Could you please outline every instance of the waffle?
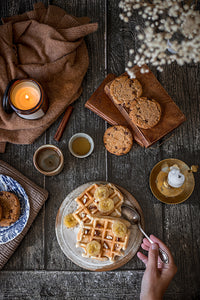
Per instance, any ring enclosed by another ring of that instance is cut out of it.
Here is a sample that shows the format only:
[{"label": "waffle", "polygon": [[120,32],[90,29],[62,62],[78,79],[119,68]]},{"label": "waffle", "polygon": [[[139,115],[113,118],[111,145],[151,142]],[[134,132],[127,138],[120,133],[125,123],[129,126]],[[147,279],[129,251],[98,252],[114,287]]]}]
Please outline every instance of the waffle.
[{"label": "waffle", "polygon": [[[112,226],[115,221],[119,221],[124,223],[129,228],[131,224],[127,221],[123,219],[116,218],[110,217],[94,217],[91,223],[81,223],[80,226],[81,226],[77,236],[77,242],[76,247],[80,247],[84,249],[83,257],[89,257],[103,261],[109,260],[114,261],[116,256],[123,256],[124,254],[123,252],[127,247],[130,234],[130,230],[128,228],[126,235],[122,238],[117,238],[114,234],[112,230]],[[98,256],[90,256],[87,254],[86,247],[88,245],[86,244],[94,240],[97,241],[101,244],[101,250]]]},{"label": "waffle", "polygon": [[[98,202],[94,197],[94,194],[95,190],[101,185],[95,184],[93,184],[86,189],[75,199],[78,204],[78,208],[77,209],[73,214],[73,215],[79,223],[81,222],[85,222],[87,223],[92,221],[94,215],[95,216],[101,215],[103,214],[99,211],[97,206]],[[110,184],[106,184],[106,187],[108,187],[110,191],[109,199],[110,197],[114,202],[114,206],[113,210],[109,213],[110,216],[115,217],[120,217],[121,215],[121,206],[123,202],[123,196],[119,190],[112,184],[108,183]]]}]

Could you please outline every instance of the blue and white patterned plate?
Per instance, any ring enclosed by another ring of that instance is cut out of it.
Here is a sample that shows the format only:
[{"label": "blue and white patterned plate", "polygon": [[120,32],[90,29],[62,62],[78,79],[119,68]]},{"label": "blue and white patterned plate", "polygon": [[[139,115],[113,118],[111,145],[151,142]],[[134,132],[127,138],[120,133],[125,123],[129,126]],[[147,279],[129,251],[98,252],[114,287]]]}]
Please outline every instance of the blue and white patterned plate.
[{"label": "blue and white patterned plate", "polygon": [[28,220],[29,216],[30,209],[29,200],[27,195],[25,191],[19,183],[11,177],[3,175],[0,175],[0,191],[6,191],[14,193],[19,199],[20,203],[20,208],[21,210],[19,219],[14,223],[9,226],[3,227],[0,226],[0,244],[4,244],[12,240],[20,234],[24,228]]}]

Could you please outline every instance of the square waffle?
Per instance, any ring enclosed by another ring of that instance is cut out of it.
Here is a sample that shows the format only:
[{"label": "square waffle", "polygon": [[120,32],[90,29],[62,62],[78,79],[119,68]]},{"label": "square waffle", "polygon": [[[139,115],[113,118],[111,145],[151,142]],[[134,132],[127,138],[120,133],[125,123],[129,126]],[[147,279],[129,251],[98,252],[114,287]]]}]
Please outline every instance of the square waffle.
[{"label": "square waffle", "polygon": [[[115,221],[119,221],[124,223],[129,228],[131,224],[127,221],[123,219],[116,218],[110,217],[94,217],[91,223],[81,223],[80,226],[81,226],[77,236],[77,242],[76,247],[80,247],[84,249],[83,257],[89,257],[103,261],[108,260],[114,261],[116,256],[123,256],[124,254],[123,252],[127,247],[130,234],[130,230],[127,228],[127,232],[123,238],[119,238],[115,236],[112,230],[112,226]],[[101,246],[100,253],[96,256],[88,256],[86,249],[87,244],[93,240],[99,242]]]},{"label": "square waffle", "polygon": [[[95,216],[103,214],[99,211],[97,206],[98,202],[94,197],[95,190],[101,185],[95,184],[93,184],[86,189],[75,199],[78,204],[78,208],[77,209],[73,214],[73,215],[78,222],[78,223],[82,222],[86,222],[87,223],[92,221],[94,215]],[[114,202],[114,206],[113,210],[109,213],[110,216],[115,217],[120,217],[121,215],[121,206],[123,202],[123,196],[119,190],[112,184],[108,183],[108,184],[104,185],[109,188],[109,193],[110,191],[109,198],[111,198]]]}]

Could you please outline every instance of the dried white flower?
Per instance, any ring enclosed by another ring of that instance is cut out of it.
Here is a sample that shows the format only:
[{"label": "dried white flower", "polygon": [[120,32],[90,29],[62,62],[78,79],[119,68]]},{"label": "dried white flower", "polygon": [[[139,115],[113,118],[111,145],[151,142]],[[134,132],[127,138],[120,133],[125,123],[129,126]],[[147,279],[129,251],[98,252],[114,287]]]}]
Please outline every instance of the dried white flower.
[{"label": "dried white flower", "polygon": [[133,64],[132,63],[130,60],[127,64],[128,67],[131,68]]},{"label": "dried white flower", "polygon": [[145,37],[141,34],[138,34],[138,38],[139,40],[143,40],[144,38]]},{"label": "dried white flower", "polygon": [[[142,29],[139,25],[135,26],[135,30],[139,32],[137,36],[140,44],[132,61],[139,66],[141,66],[146,63],[150,63],[157,68],[158,71],[163,71],[163,65],[172,63],[175,61],[181,66],[186,63],[196,63],[200,62],[200,20],[199,11],[189,4],[182,0],[154,0],[150,1],[146,0],[142,1],[138,0],[121,0],[118,5],[122,10],[122,14],[120,14],[120,18],[126,22],[128,18],[132,16],[132,12],[136,11],[141,18],[145,19],[145,27]],[[126,70],[131,78],[135,78],[134,72],[130,69],[132,65],[131,66],[130,60],[127,65],[128,67]],[[142,73],[146,73],[147,69],[140,68]],[[135,52],[130,48],[129,54],[131,55]],[[178,40],[176,36],[180,36]],[[169,52],[167,53],[166,48]]]}]

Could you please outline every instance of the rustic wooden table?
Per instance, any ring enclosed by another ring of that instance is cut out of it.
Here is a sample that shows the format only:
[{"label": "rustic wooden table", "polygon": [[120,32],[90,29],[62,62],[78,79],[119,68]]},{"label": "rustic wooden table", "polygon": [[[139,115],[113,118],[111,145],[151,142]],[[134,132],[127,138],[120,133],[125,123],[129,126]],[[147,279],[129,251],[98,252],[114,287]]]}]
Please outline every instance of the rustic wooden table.
[{"label": "rustic wooden table", "polygon": [[[51,4],[59,6],[71,14],[78,16],[89,16],[91,20],[99,23],[99,30],[86,38],[90,59],[90,65],[83,83],[83,93],[74,105],[74,111],[61,140],[58,144],[53,138],[59,124],[61,117],[32,145],[7,145],[6,154],[1,154],[0,158],[12,165],[39,185],[45,187],[49,192],[49,198],[31,227],[28,233],[17,250],[0,273],[0,299],[139,299],[141,279],[144,271],[144,265],[135,257],[120,269],[114,271],[101,273],[85,271],[65,257],[58,244],[55,233],[55,219],[59,206],[67,194],[83,183],[96,180],[106,180],[122,186],[132,193],[141,205],[145,217],[146,231],[160,237],[171,249],[178,267],[178,272],[165,295],[165,299],[200,299],[200,278],[199,274],[200,266],[200,234],[199,217],[200,213],[199,174],[195,174],[196,186],[191,197],[184,203],[177,205],[165,205],[158,201],[151,193],[148,182],[150,172],[154,165],[161,160],[169,157],[181,159],[189,165],[199,164],[200,152],[200,113],[199,109],[200,73],[199,65],[191,65],[180,67],[175,64],[165,68],[163,73],[157,73],[155,69],[151,69],[158,79],[187,117],[187,121],[174,131],[173,136],[165,142],[161,141],[149,149],[144,149],[135,144],[129,154],[121,157],[117,157],[106,152],[102,140],[103,134],[108,124],[83,106],[108,73],[123,74],[128,58],[128,51],[130,47],[136,48],[134,26],[138,22],[137,17],[127,24],[119,20],[118,0],[75,0],[71,1],[57,0],[51,1],[43,0],[46,5]],[[32,158],[35,151],[39,146],[47,143],[58,145],[64,154],[65,163],[63,172],[59,176],[47,178],[38,173],[33,166]],[[93,154],[86,159],[78,159],[71,156],[67,146],[69,138],[76,132],[86,132],[94,138],[95,146]],[[35,0],[0,0],[0,16],[9,16],[31,10]]]}]

